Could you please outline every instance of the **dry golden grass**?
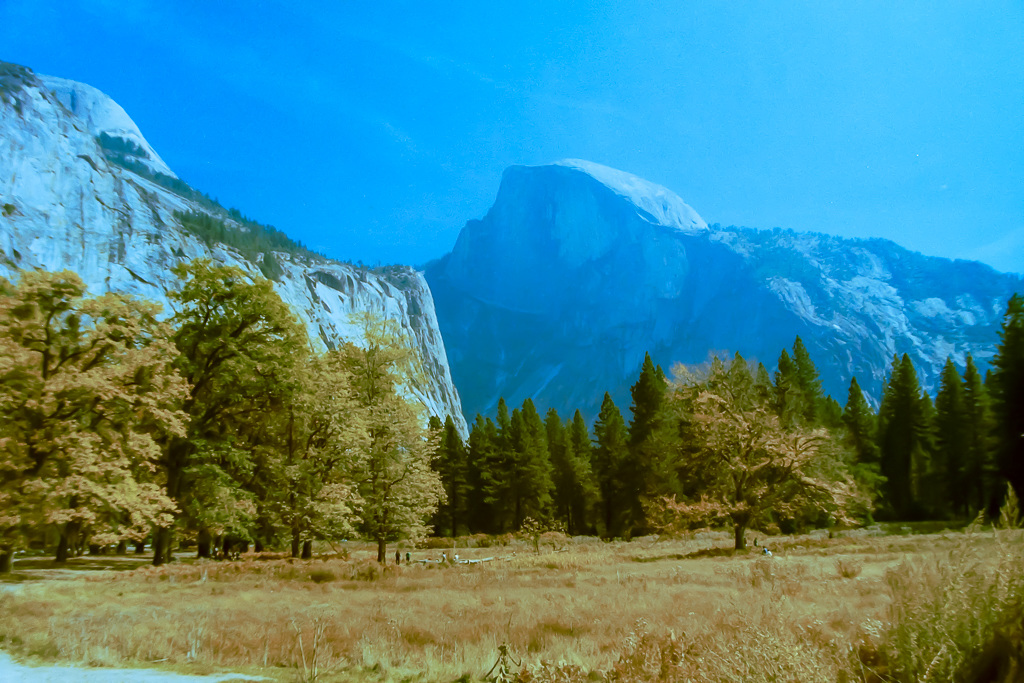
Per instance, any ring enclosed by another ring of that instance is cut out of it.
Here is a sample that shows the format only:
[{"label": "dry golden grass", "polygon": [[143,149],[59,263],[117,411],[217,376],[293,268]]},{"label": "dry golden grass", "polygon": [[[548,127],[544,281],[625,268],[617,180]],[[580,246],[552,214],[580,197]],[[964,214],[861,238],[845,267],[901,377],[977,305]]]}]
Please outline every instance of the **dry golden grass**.
[{"label": "dry golden grass", "polygon": [[[1024,542],[985,534],[831,538],[815,536],[769,540],[775,557],[729,552],[730,534],[706,532],[684,540],[639,539],[630,543],[562,539],[535,552],[530,542],[452,549],[463,559],[498,558],[481,564],[415,564],[378,570],[371,546],[348,543],[349,557],[303,560],[246,558],[237,562],[185,561],[159,568],[65,574],[20,582],[16,590],[0,592],[0,647],[22,656],[121,666],[161,662],[187,671],[235,670],[286,680],[481,680],[498,660],[500,645],[508,644],[507,669],[521,680],[620,680],[813,681],[866,680],[879,658],[893,671],[892,653],[884,649],[895,625],[935,619],[936,604],[896,597],[926,590],[946,596],[943,571],[954,555],[973,558],[957,574],[979,576],[987,566],[997,567]],[[961,579],[966,601],[983,600],[982,585]],[[1009,604],[1019,587],[1007,578],[1000,583],[1003,603]],[[441,549],[412,550],[414,559],[440,558]],[[905,641],[939,636],[903,631]]]}]

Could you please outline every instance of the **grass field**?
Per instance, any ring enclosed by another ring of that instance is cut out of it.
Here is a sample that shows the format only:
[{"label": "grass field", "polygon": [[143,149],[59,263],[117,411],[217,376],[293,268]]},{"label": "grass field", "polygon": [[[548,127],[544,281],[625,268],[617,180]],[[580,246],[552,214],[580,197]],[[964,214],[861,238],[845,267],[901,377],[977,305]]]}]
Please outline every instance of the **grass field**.
[{"label": "grass field", "polygon": [[537,548],[527,540],[496,547],[447,549],[449,557],[493,560],[472,564],[419,563],[414,560],[440,559],[442,549],[411,550],[414,563],[379,571],[371,545],[345,543],[348,559],[329,554],[309,561],[249,556],[235,562],[185,560],[156,569],[135,558],[78,558],[65,570],[54,570],[47,559],[20,559],[7,583],[0,585],[0,648],[29,659],[74,661],[97,666],[161,665],[192,674],[227,669],[283,680],[341,680],[444,681],[493,679],[532,681],[620,680],[809,681],[956,680],[997,631],[1012,636],[1024,589],[1024,542],[1019,531],[976,531],[880,536],[857,533],[830,539],[826,534],[765,539],[774,555],[730,552],[731,534],[706,532],[685,539],[618,542],[550,537]]}]

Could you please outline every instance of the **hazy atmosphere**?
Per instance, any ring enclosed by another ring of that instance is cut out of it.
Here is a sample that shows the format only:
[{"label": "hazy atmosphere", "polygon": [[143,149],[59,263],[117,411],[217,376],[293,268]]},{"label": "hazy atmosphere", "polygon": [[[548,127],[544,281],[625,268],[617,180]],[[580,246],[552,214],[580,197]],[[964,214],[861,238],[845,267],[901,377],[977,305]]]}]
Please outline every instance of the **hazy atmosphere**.
[{"label": "hazy atmosphere", "polygon": [[1024,6],[1016,2],[954,3],[753,3],[740,6],[667,2],[596,3],[516,2],[430,4],[410,3],[184,3],[5,0],[0,5],[0,57],[43,73],[78,80],[100,88],[125,108],[173,170],[192,185],[332,257],[353,261],[422,264],[449,251],[466,219],[482,217],[493,201],[504,168],[517,164],[542,164],[569,157],[587,159],[636,174],[672,189],[711,223],[890,238],[924,254],[980,260],[1004,271],[1024,272]]}]

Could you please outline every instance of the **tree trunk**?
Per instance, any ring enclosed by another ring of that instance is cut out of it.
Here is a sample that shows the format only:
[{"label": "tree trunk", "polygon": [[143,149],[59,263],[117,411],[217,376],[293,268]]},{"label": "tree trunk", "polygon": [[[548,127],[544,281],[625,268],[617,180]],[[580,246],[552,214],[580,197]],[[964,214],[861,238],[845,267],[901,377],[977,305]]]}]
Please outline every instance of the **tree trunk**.
[{"label": "tree trunk", "polygon": [[121,555],[127,555],[127,540],[121,540],[117,545],[115,553],[120,556]]},{"label": "tree trunk", "polygon": [[56,563],[65,563],[69,558],[75,543],[78,539],[78,524],[75,520],[66,523],[61,530],[58,542],[55,559]]},{"label": "tree trunk", "polygon": [[312,541],[306,539],[302,545],[301,559],[312,559]]},{"label": "tree trunk", "polygon": [[69,541],[66,530],[62,530],[60,533],[55,556],[55,563],[66,563],[69,556]]},{"label": "tree trunk", "polygon": [[153,538],[153,553],[154,551],[153,566],[159,566],[170,561],[170,529],[160,527],[155,530]]},{"label": "tree trunk", "polygon": [[134,541],[134,550],[135,554],[143,554],[145,551],[145,540]]},{"label": "tree trunk", "polygon": [[298,558],[300,555],[300,532],[296,529],[292,529],[291,548],[291,558]]},{"label": "tree trunk", "polygon": [[254,549],[256,553],[262,553],[264,549],[264,546],[262,542],[261,538],[258,537],[255,541],[254,545]]},{"label": "tree trunk", "polygon": [[97,544],[90,544],[88,547],[88,551],[89,555],[101,555],[101,547]]},{"label": "tree trunk", "polygon": [[736,523],[734,528],[735,548],[737,550],[745,550],[746,548],[745,534],[746,528],[746,524]]},{"label": "tree trunk", "polygon": [[386,541],[383,535],[377,538],[377,560],[379,564],[384,565],[386,564]]},{"label": "tree trunk", "polygon": [[13,564],[13,551],[6,550],[4,551],[0,551],[0,574],[12,573]]},{"label": "tree trunk", "polygon": [[211,558],[211,535],[208,530],[204,529],[199,532],[197,542],[197,558]]}]

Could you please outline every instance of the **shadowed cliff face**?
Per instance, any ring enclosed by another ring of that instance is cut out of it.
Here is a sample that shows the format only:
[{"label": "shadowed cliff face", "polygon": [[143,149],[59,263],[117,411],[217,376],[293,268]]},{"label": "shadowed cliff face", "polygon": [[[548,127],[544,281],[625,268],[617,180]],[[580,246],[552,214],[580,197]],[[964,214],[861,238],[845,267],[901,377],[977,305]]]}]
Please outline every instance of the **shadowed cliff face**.
[{"label": "shadowed cliff face", "polygon": [[[116,290],[159,302],[169,311],[165,292],[178,286],[170,269],[180,261],[203,257],[234,265],[255,276],[262,274],[258,263],[244,257],[238,250],[218,244],[211,247],[181,227],[173,212],[205,211],[204,207],[140,175],[108,162],[96,137],[109,130],[126,140],[121,148],[144,155],[152,171],[169,171],[120,107],[93,88],[58,79],[38,78],[25,69],[0,80],[0,274],[11,278],[19,268],[69,269],[78,272],[93,293]],[[348,322],[351,313],[368,310],[400,321],[413,337],[426,369],[424,381],[406,390],[434,415],[452,415],[466,434],[459,397],[452,382],[430,292],[422,273],[401,267],[382,274],[325,259],[278,252],[274,257],[281,270],[274,281],[277,292],[306,325],[311,337],[328,347],[357,338],[358,331]],[[226,218],[227,226],[244,231],[245,226]],[[60,85],[56,93],[48,89],[51,82]]]},{"label": "shadowed cliff face", "polygon": [[851,240],[785,231],[710,228],[672,192],[623,173],[584,162],[565,162],[551,166],[510,168],[503,177],[494,206],[482,220],[467,223],[451,253],[426,268],[452,368],[467,414],[492,414],[501,395],[513,406],[532,396],[541,411],[554,406],[563,416],[580,407],[589,418],[596,416],[603,393],[609,391],[623,410],[630,404],[629,391],[647,351],[668,370],[674,362],[699,363],[711,352],[738,352],[773,369],[781,351],[800,334],[820,370],[826,390],[843,403],[851,376],[876,397],[894,353],[910,353],[926,386],[933,386],[947,355],[962,365],[969,351],[983,366],[993,353],[1007,298],[1022,285],[1018,276],[1000,274],[981,264],[920,256],[885,240]]}]

